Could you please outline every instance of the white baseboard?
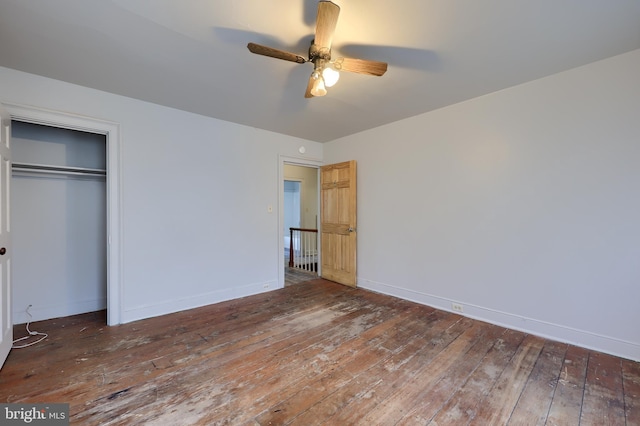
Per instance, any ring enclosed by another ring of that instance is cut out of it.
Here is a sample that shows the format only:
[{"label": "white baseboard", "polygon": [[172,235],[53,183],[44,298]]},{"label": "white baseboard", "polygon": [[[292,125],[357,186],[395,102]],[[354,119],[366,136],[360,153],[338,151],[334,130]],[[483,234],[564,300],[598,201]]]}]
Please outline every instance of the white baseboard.
[{"label": "white baseboard", "polygon": [[545,338],[570,344],[640,362],[640,344],[635,343],[561,325],[474,305],[463,303],[457,301],[366,279],[358,278],[358,286],[362,288],[451,312],[452,303],[462,304],[464,313],[455,312],[468,317]]},{"label": "white baseboard", "polygon": [[141,305],[123,310],[122,323],[126,323],[139,320],[168,314],[222,302],[248,296],[266,292],[276,289],[278,284],[276,280],[257,283],[242,286],[220,290],[180,299],[175,299],[153,304],[145,305]]}]

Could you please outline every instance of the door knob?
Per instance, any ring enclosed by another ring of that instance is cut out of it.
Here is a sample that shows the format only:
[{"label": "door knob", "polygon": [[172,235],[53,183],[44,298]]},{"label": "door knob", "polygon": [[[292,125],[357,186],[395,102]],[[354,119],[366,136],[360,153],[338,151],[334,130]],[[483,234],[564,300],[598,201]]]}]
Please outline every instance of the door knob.
[{"label": "door knob", "polygon": [[355,232],[355,228],[351,227],[349,227],[348,230],[348,232]]},{"label": "door knob", "polygon": [[1,248],[0,249],[0,255],[5,255],[6,251],[6,249],[7,248],[3,247]]}]

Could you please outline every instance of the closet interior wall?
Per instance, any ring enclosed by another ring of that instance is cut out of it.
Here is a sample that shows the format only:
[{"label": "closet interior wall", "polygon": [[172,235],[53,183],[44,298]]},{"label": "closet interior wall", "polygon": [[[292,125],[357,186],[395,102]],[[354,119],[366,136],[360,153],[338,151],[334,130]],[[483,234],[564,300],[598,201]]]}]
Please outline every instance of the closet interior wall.
[{"label": "closet interior wall", "polygon": [[12,134],[11,226],[13,248],[12,267],[12,295],[14,324],[53,318],[106,309],[107,269],[106,213],[106,136],[102,135],[21,122],[12,121]]}]

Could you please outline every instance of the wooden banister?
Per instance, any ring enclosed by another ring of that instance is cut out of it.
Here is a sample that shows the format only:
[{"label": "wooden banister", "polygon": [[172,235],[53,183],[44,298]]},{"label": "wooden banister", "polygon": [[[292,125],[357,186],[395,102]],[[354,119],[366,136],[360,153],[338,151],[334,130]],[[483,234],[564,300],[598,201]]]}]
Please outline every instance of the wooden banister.
[{"label": "wooden banister", "polygon": [[318,231],[317,229],[303,228],[290,228],[291,231],[295,231],[308,232],[317,233]]}]

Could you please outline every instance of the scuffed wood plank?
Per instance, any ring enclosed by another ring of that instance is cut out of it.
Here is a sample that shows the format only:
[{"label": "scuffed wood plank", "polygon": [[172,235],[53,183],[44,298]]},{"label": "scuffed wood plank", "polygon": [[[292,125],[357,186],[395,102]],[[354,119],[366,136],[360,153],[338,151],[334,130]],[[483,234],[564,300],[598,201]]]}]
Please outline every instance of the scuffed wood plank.
[{"label": "scuffed wood plank", "polygon": [[[317,401],[311,408],[296,417],[296,422],[303,423],[319,417],[329,423],[338,424],[354,424],[363,420],[363,413],[368,413],[374,408],[388,395],[402,386],[405,380],[413,375],[415,370],[426,364],[460,334],[464,331],[465,325],[460,323],[460,318],[452,314],[438,313],[434,321],[430,323],[422,330],[416,330],[415,337],[399,351],[387,359],[354,378],[349,384],[338,389],[325,399]],[[347,417],[351,414],[355,414],[355,418]]]},{"label": "scuffed wood plank", "polygon": [[[312,374],[307,375],[306,385],[302,386],[298,383],[292,383],[278,393],[277,397],[282,398],[282,402],[265,409],[254,419],[260,424],[282,424],[285,420],[294,418],[318,402],[339,392],[341,387],[352,382],[355,378],[375,365],[383,362],[410,342],[413,334],[413,327],[417,327],[417,321],[405,319],[398,324],[398,329],[390,328],[377,336],[385,339],[368,336],[347,352],[339,350],[328,359],[322,360],[323,364],[331,364],[331,368],[326,368],[314,379]],[[323,418],[327,416],[319,416],[315,418]],[[277,399],[275,394],[272,401]]]},{"label": "scuffed wood plank", "polygon": [[467,424],[476,414],[479,408],[479,404],[493,387],[507,365],[516,352],[526,335],[523,333],[511,330],[507,330],[495,343],[491,349],[468,379],[456,392],[430,422],[435,425],[444,425]]},{"label": "scuffed wood plank", "polygon": [[483,324],[483,333],[467,352],[459,351],[451,356],[450,366],[442,365],[440,369],[430,369],[429,380],[421,381],[422,388],[419,401],[414,407],[407,410],[407,412],[397,424],[427,424],[434,416],[456,392],[459,387],[466,381],[502,334],[506,330],[495,325]]},{"label": "scuffed wood plank", "polygon": [[290,371],[290,365],[283,364],[283,370],[274,372],[272,379],[264,381],[256,390],[262,397],[258,401],[238,398],[226,407],[225,412],[222,416],[212,416],[210,420],[223,420],[223,417],[236,419],[240,421],[256,416],[260,423],[267,422],[281,423],[283,419],[292,417],[320,399],[351,380],[360,372],[384,358],[406,339],[410,337],[406,325],[411,325],[415,320],[408,317],[416,311],[412,309],[392,315],[384,322],[361,333],[348,344],[340,345],[335,338],[328,339],[324,342],[319,341],[296,353],[296,357],[305,361],[307,368]]},{"label": "scuffed wood plank", "polygon": [[[118,370],[96,370],[93,376],[84,377],[83,381],[101,382],[102,386],[96,386],[87,391],[80,381],[72,381],[66,386],[60,386],[47,396],[52,400],[62,398],[73,399],[76,392],[84,399],[83,410],[91,415],[92,410],[100,410],[104,396],[140,382],[140,376],[148,381],[161,376],[152,392],[159,393],[158,389],[171,389],[172,385],[164,385],[166,381],[186,380],[193,375],[198,375],[200,364],[211,358],[218,364],[235,360],[245,367],[251,366],[245,360],[244,356],[255,349],[269,343],[275,352],[280,344],[283,348],[289,345],[287,340],[297,335],[306,333],[313,324],[319,325],[317,319],[327,315],[323,313],[326,307],[332,306],[349,311],[361,305],[359,300],[343,303],[342,298],[345,293],[328,293],[324,303],[300,303],[298,309],[290,312],[290,308],[284,308],[277,300],[266,309],[252,303],[233,309],[231,316],[226,309],[215,312],[224,317],[222,324],[217,326],[222,331],[212,333],[209,341],[202,339],[202,335],[208,335],[206,322],[210,317],[201,317],[199,323],[201,327],[198,333],[189,332],[188,321],[183,321],[179,327],[178,335],[173,333],[163,336],[174,341],[173,345],[158,345],[155,339],[147,337],[147,344],[140,346],[126,344],[115,352],[110,345],[105,352],[98,352],[103,362],[114,356],[121,361]],[[140,362],[150,356],[156,357],[162,346],[170,350],[175,348],[177,336],[185,346],[176,355],[170,354],[171,362],[177,367],[162,374],[154,368],[153,363]],[[145,337],[139,331],[142,327],[135,322],[131,327],[126,326],[123,335],[126,342]],[[136,352],[136,362],[129,362],[118,353],[129,347]],[[246,316],[252,316],[255,321],[247,321]],[[247,328],[251,329],[253,333],[247,334]],[[170,315],[175,318],[183,315]],[[290,303],[282,300],[283,304]]]},{"label": "scuffed wood plank", "polygon": [[[346,312],[336,316],[338,305],[311,312],[310,316],[297,319],[294,323],[299,330],[276,342],[260,342],[252,351],[242,351],[229,358],[222,355],[211,359],[210,368],[204,369],[200,367],[181,371],[173,377],[167,376],[166,384],[162,388],[172,389],[176,396],[169,401],[172,404],[181,404],[189,402],[196,407],[215,407],[215,411],[201,409],[200,414],[207,417],[220,418],[225,422],[236,417],[228,409],[228,404],[243,398],[244,394],[253,395],[245,402],[244,410],[256,404],[255,394],[262,395],[265,389],[274,390],[285,384],[294,377],[305,374],[310,370],[303,368],[314,356],[323,352],[327,346],[342,347],[350,347],[347,343],[377,324],[382,324],[398,315],[397,307],[406,305],[406,302],[397,299],[383,307],[371,301],[376,299],[369,296],[353,300]],[[155,403],[143,408],[147,410],[155,408],[152,420],[171,423],[173,419],[161,407],[168,402],[160,397]]]},{"label": "scuffed wood plank", "polygon": [[621,359],[608,355],[596,352],[591,352],[589,357],[581,417],[581,424],[606,425],[625,425],[624,398],[622,384],[622,378]]},{"label": "scuffed wood plank", "polygon": [[547,341],[544,346],[532,371],[521,395],[509,420],[510,424],[545,425],[549,410],[560,375],[562,365],[567,349],[567,344],[560,343],[551,341]]},{"label": "scuffed wood plank", "polygon": [[551,426],[557,426],[579,424],[586,376],[587,363],[589,351],[585,349],[573,346],[569,346],[567,350],[558,382],[549,412],[547,420],[547,424]]},{"label": "scuffed wood plank", "polygon": [[470,424],[479,426],[505,424],[507,423],[516,403],[522,392],[525,384],[536,362],[544,344],[544,339],[529,335],[522,342],[517,352],[503,371],[499,379],[484,400],[480,403],[480,408]]},{"label": "scuffed wood plank", "polygon": [[466,353],[484,334],[486,324],[478,322],[469,324],[466,318],[460,321],[457,325],[464,325],[464,331],[456,336],[452,341],[448,342],[442,350],[417,369],[388,397],[383,400],[363,417],[363,421],[369,424],[388,425],[395,424],[422,400],[424,390],[429,388],[458,361],[463,357]]},{"label": "scuffed wood plank", "polygon": [[628,360],[622,360],[623,387],[625,396],[625,413],[627,425],[640,425],[640,362],[636,362]]}]

